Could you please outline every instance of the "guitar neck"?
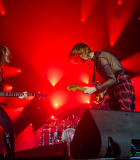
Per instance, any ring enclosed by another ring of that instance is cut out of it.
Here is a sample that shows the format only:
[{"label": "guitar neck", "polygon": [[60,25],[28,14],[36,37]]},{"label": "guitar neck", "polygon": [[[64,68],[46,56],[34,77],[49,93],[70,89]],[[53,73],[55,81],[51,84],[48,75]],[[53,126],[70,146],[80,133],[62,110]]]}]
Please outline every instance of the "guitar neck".
[{"label": "guitar neck", "polygon": [[77,87],[77,90],[85,92],[83,91],[86,91],[86,88],[82,87]]},{"label": "guitar neck", "polygon": [[[0,93],[0,97],[17,97],[22,96],[25,94],[22,92],[7,92],[1,91]],[[40,95],[36,93],[27,93],[27,96],[32,96],[37,97]]]}]

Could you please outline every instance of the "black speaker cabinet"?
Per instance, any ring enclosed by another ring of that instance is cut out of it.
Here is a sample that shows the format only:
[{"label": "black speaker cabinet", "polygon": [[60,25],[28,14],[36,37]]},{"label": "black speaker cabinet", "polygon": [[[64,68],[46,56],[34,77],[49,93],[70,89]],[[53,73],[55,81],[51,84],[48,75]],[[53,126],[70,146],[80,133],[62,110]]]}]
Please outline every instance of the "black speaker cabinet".
[{"label": "black speaker cabinet", "polygon": [[73,158],[76,159],[81,159],[102,158],[109,157],[118,158],[129,157],[129,156],[131,149],[132,141],[138,140],[139,142],[140,138],[140,112],[118,111],[107,110],[103,110],[87,109],[85,113],[83,115],[76,129],[71,146],[71,153]]}]

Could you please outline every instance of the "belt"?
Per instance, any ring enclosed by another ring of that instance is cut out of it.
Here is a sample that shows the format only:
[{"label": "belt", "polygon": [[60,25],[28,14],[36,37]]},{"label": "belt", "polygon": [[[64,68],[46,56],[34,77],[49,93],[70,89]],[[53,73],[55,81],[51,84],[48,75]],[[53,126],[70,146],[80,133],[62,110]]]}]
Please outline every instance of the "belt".
[{"label": "belt", "polygon": [[121,70],[115,73],[116,78],[121,76],[125,74],[126,74],[128,73],[124,70]]},{"label": "belt", "polygon": [[124,77],[119,79],[118,78],[117,83],[118,83],[124,80],[129,79],[128,77]]}]

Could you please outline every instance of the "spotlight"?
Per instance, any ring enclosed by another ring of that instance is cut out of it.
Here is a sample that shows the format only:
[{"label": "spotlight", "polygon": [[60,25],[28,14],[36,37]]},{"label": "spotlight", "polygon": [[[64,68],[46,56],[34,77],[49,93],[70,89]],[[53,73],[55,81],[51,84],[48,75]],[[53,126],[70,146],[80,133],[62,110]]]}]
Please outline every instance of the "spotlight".
[{"label": "spotlight", "polygon": [[12,90],[12,86],[6,85],[4,87],[4,91],[7,91],[8,92]]},{"label": "spotlight", "polygon": [[84,24],[85,20],[84,17],[83,19],[82,17],[81,22],[83,22]]},{"label": "spotlight", "polygon": [[89,105],[90,101],[89,100],[86,101]]},{"label": "spotlight", "polygon": [[17,72],[20,73],[21,73],[21,69],[18,69]]},{"label": "spotlight", "polygon": [[123,1],[124,0],[118,0],[117,3],[118,5],[122,5]]},{"label": "spotlight", "polygon": [[1,15],[5,15],[7,13],[5,11],[1,11]]},{"label": "spotlight", "polygon": [[54,86],[57,84],[54,82],[51,83],[53,87]]},{"label": "spotlight", "polygon": [[58,103],[57,102],[53,105],[56,107],[58,107]]},{"label": "spotlight", "polygon": [[114,46],[114,42],[110,42],[110,46]]},{"label": "spotlight", "polygon": [[51,119],[54,119],[54,116],[52,114]]}]

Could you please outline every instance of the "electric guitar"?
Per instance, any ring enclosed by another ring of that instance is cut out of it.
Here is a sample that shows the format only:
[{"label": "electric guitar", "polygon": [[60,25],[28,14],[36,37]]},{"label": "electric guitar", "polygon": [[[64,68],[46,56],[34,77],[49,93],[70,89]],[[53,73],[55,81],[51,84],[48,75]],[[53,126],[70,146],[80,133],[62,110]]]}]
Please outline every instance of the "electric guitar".
[{"label": "electric guitar", "polygon": [[[71,91],[70,90],[74,92],[77,90],[82,91],[82,92],[86,91],[87,88],[77,86],[76,82],[75,84],[71,85],[70,84],[68,88],[67,86],[67,91]],[[96,104],[100,104],[102,102],[104,95],[104,93],[107,91],[104,91],[99,94],[96,94],[95,92],[95,96],[96,100],[94,101],[92,101]],[[98,84],[99,84],[98,80],[97,83]]]},{"label": "electric guitar", "polygon": [[[0,91],[0,97],[17,97],[22,96],[25,94],[22,92],[10,92]],[[46,94],[42,93],[38,92],[40,93],[27,93],[27,97],[28,96],[38,97],[39,99],[42,98],[46,98]]]}]

